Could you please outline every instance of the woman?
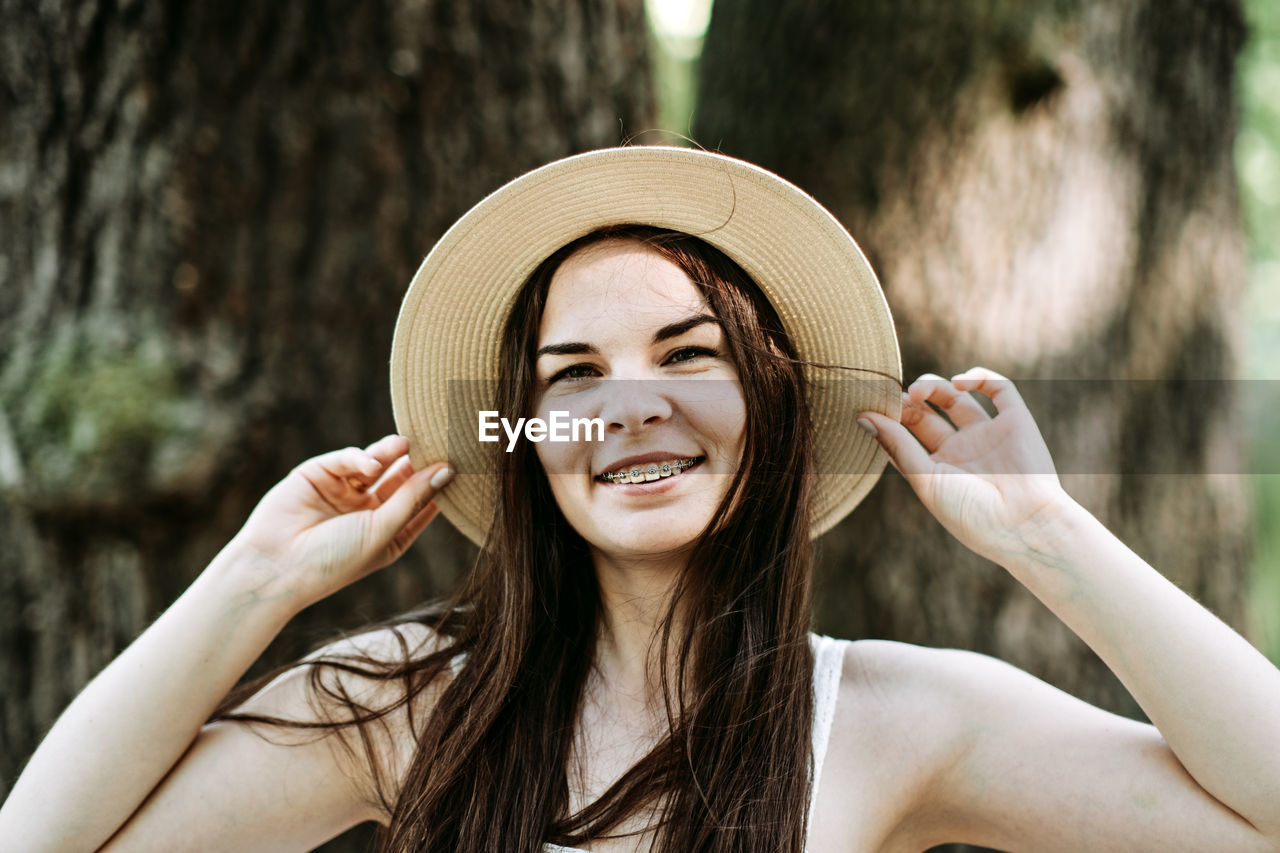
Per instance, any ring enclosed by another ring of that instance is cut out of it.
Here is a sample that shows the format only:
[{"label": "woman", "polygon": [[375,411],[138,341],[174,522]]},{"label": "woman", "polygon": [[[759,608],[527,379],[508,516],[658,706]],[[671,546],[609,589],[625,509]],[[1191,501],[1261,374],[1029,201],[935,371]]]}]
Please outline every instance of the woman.
[{"label": "woman", "polygon": [[[0,814],[5,849],[307,849],[364,819],[386,823],[388,850],[536,850],[545,842],[594,850],[918,850],[949,840],[1013,849],[1280,849],[1280,673],[1244,641],[1125,548],[1062,491],[1034,422],[1009,381],[979,368],[952,378],[920,377],[901,398],[873,377],[897,376],[897,350],[884,300],[858,248],[815,202],[778,178],[736,161],[701,152],[638,148],[581,155],[529,174],[484,200],[443,238],[414,280],[398,325],[391,374],[400,435],[308,460],[275,487],[195,584],[73,702],[32,759]],[[881,447],[934,515],[965,544],[1009,570],[1091,645],[1132,691],[1156,727],[1105,714],[997,661],[968,653],[808,636],[810,537],[835,524],[867,491],[883,466]],[[399,556],[439,509],[486,548],[453,601],[331,646],[204,720],[293,613]],[[468,431],[489,410],[512,421],[559,412],[602,424],[598,438],[556,442],[514,432],[509,449]],[[989,396],[998,413],[991,418],[969,392]]]}]

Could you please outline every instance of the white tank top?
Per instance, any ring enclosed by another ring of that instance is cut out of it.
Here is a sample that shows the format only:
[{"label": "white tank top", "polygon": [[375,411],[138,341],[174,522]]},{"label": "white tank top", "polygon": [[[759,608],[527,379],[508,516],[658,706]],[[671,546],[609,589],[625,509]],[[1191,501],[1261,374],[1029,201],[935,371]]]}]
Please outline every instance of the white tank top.
[{"label": "white tank top", "polygon": [[[808,811],[809,819],[808,826],[812,826],[824,761],[829,742],[843,664],[845,646],[849,641],[835,639],[822,635],[810,634],[810,642],[814,657],[814,717],[812,731],[812,778],[811,795]],[[566,847],[549,843],[544,844],[543,853],[587,853],[580,848]]]}]

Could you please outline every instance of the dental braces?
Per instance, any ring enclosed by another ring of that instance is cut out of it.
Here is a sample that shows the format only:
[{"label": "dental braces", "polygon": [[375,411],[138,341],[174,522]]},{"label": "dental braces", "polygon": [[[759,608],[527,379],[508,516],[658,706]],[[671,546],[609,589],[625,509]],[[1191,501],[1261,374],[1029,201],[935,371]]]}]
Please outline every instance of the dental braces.
[{"label": "dental braces", "polygon": [[620,484],[651,481],[671,476],[693,466],[698,460],[691,458],[686,458],[675,462],[651,463],[647,466],[636,466],[624,471],[612,472],[602,475],[602,479],[612,483]]}]

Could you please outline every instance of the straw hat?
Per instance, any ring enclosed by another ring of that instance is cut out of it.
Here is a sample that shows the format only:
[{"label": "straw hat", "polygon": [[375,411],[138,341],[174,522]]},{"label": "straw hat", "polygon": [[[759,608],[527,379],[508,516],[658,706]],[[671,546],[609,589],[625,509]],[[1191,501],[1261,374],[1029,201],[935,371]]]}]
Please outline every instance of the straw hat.
[{"label": "straw hat", "polygon": [[[392,399],[397,430],[409,438],[415,468],[448,459],[459,473],[436,500],[444,515],[471,540],[482,543],[490,526],[496,493],[490,458],[499,446],[476,441],[477,412],[488,407],[485,388],[496,378],[500,333],[517,291],[542,261],[568,242],[609,225],[642,224],[695,234],[737,262],[759,285],[775,307],[800,357],[806,361],[863,368],[901,378],[900,356],[892,319],[876,276],[857,245],[837,220],[806,193],[770,172],[740,160],[695,149],[641,146],[594,151],[560,160],[521,176],[485,198],[453,225],[430,252],[412,280],[398,317],[391,358]],[[854,422],[859,411],[879,411],[897,419],[900,411],[899,387],[873,374],[810,369],[816,481],[813,536],[823,533],[848,513],[872,488],[887,461],[882,449]],[[464,411],[471,441],[460,441],[457,420]],[[450,411],[456,420],[450,441]]]}]

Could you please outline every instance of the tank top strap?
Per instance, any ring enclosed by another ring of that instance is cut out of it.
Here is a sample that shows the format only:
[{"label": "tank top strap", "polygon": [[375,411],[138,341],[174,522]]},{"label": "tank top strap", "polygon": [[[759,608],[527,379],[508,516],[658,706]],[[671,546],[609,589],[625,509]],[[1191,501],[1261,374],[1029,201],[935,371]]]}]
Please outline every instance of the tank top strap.
[{"label": "tank top strap", "polygon": [[809,806],[809,821],[812,825],[822,771],[831,733],[847,641],[811,633],[810,641],[814,657],[813,691],[814,695],[814,712],[812,732],[811,795]]}]

